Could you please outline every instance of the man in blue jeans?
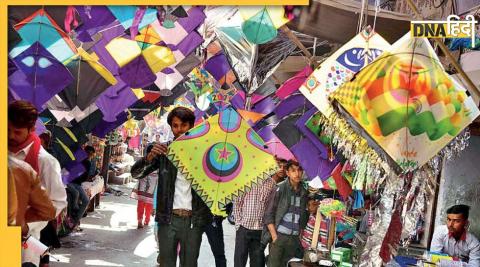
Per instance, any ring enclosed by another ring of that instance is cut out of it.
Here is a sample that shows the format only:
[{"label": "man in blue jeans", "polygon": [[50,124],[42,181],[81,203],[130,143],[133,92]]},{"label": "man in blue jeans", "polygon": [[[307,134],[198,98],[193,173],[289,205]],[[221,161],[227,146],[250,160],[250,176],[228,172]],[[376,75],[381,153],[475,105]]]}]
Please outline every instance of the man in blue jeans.
[{"label": "man in blue jeans", "polygon": [[[84,189],[83,189],[81,184],[86,181],[90,181],[93,176],[95,175],[95,171],[91,172],[91,169],[96,167],[92,165],[92,161],[95,155],[95,149],[91,146],[86,146],[84,149],[88,156],[82,163],[85,168],[85,172],[77,178],[71,182],[68,186],[69,189],[72,190],[75,197],[73,213],[71,216],[75,227],[79,226],[80,220],[83,216],[85,212],[89,202],[89,198]],[[78,198],[76,197],[78,193]]]}]

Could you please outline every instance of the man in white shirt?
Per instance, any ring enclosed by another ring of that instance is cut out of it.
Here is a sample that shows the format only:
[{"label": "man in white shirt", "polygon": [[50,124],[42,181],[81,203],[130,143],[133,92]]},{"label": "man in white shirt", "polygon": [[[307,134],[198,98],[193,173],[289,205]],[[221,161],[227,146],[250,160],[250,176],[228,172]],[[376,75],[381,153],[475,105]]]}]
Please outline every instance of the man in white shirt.
[{"label": "man in white shirt", "polygon": [[[59,162],[42,147],[40,139],[35,133],[35,124],[38,118],[38,111],[32,104],[26,101],[19,100],[9,104],[8,111],[8,142],[9,156],[22,160],[30,164],[34,170],[38,173],[42,185],[56,210],[56,216],[67,206],[67,198],[65,188],[61,178],[61,170]],[[48,222],[29,223],[30,230],[30,234],[36,238],[40,238],[40,231],[46,226]],[[22,255],[24,261],[28,260],[38,265],[38,259],[28,258],[32,255]]]},{"label": "man in white shirt", "polygon": [[477,238],[468,232],[469,221],[468,220],[470,207],[466,205],[455,205],[447,209],[447,225],[437,227],[432,239],[430,251],[435,252],[444,253],[454,258],[454,260],[460,260],[465,263],[464,266],[475,267],[480,267],[480,243]]},{"label": "man in white shirt", "polygon": [[[180,248],[179,254],[181,267],[196,267],[199,254],[202,237],[206,225],[211,222],[212,217],[209,209],[204,202],[192,188],[190,183],[165,156],[167,152],[167,144],[160,144],[156,143],[148,155],[135,163],[131,170],[132,177],[138,179],[143,179],[153,172],[158,171],[156,210],[156,215],[155,219],[158,223],[159,249],[159,254],[157,261],[160,265],[165,267],[176,266],[177,252],[178,245]],[[168,116],[167,121],[172,129],[175,139],[186,133],[193,127],[195,119],[194,113],[189,109],[182,107],[177,107],[170,112]]]}]

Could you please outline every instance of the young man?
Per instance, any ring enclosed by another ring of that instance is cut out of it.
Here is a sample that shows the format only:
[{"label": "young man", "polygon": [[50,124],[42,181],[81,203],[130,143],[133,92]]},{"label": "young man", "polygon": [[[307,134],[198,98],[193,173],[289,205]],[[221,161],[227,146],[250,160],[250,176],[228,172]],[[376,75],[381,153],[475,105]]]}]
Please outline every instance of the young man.
[{"label": "young man", "polygon": [[[67,206],[66,191],[61,178],[61,170],[59,162],[41,146],[41,141],[35,133],[35,126],[38,116],[38,111],[32,104],[26,101],[18,100],[9,104],[8,109],[8,144],[9,156],[27,162],[38,173],[42,185],[45,189],[56,210],[56,216]],[[40,232],[47,224],[47,222],[33,223],[29,225],[30,229],[30,234],[36,238],[40,238]],[[32,259],[28,259],[32,262],[38,264],[38,260]],[[23,255],[25,259],[32,255]]]},{"label": "young man", "polygon": [[287,163],[287,160],[280,158],[279,158],[275,156],[275,159],[277,163],[279,168],[277,172],[272,176],[272,178],[275,182],[277,184],[285,180],[286,176],[285,167]]},{"label": "young man", "polygon": [[[166,144],[160,144],[156,143],[144,159],[137,161],[131,169],[132,176],[141,179],[145,177],[153,171],[158,170],[156,213],[155,219],[159,225],[158,229],[159,243],[159,255],[157,260],[160,265],[165,267],[176,266],[177,252],[177,247],[180,243],[180,266],[196,266],[203,234],[206,225],[211,222],[211,217],[209,209],[203,201],[195,192],[191,187],[191,183],[185,179],[185,178],[168,159],[165,155],[168,149]],[[167,121],[173,132],[175,140],[193,127],[195,119],[194,113],[189,109],[182,107],[176,107],[168,115]]]},{"label": "young man", "polygon": [[261,240],[263,225],[263,217],[268,198],[276,184],[284,179],[285,174],[284,167],[281,160],[277,159],[277,164],[279,165],[279,169],[272,177],[267,179],[259,186],[252,188],[252,190],[235,200],[233,209],[233,213],[235,220],[236,234],[234,258],[234,267],[245,267],[249,257],[250,259],[249,263],[251,267],[261,267],[265,266],[264,244],[262,245]]},{"label": "young man", "polygon": [[439,226],[434,233],[431,244],[430,251],[435,252],[445,253],[451,256],[464,262],[468,262],[467,266],[480,267],[480,244],[477,238],[468,232],[468,226],[470,222],[468,220],[470,207],[466,205],[455,205],[447,209],[447,225]]},{"label": "young man", "polygon": [[262,234],[262,244],[270,243],[270,248],[269,257],[267,265],[270,267],[275,267],[286,266],[288,260],[294,257],[303,257],[299,239],[300,231],[305,228],[308,214],[306,207],[307,197],[307,192],[301,183],[303,174],[303,170],[297,161],[289,160],[286,165],[286,172],[288,179],[277,185],[277,187],[270,196],[264,218],[264,222],[266,228]]}]

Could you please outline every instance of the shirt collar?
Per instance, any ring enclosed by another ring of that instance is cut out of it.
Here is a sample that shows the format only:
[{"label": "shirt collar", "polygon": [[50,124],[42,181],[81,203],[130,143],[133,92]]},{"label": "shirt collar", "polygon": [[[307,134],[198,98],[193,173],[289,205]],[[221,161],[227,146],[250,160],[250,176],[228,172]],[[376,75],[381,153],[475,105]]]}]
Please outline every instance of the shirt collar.
[{"label": "shirt collar", "polygon": [[[468,231],[464,230],[459,240],[464,241],[466,241],[467,232]],[[453,235],[453,233],[449,232],[448,233],[449,238],[455,238]]]},{"label": "shirt collar", "polygon": [[22,154],[22,151],[24,156],[25,154],[25,157],[28,153],[30,149],[33,144],[33,142],[31,143],[23,148],[24,149],[19,150],[17,153],[9,152],[16,156]]}]

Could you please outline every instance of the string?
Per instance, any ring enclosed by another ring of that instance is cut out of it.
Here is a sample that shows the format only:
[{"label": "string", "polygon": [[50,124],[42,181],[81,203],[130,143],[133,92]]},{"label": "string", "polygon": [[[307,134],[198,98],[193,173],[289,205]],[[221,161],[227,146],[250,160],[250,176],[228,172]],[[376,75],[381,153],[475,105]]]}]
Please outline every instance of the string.
[{"label": "string", "polygon": [[357,34],[361,32],[362,27],[363,23],[364,12],[365,4],[365,0],[362,0],[361,3],[361,10],[359,18],[357,24]]},{"label": "string", "polygon": [[377,16],[380,9],[380,0],[375,0],[375,12],[374,19],[373,28],[373,32],[375,32],[375,28],[376,24]]}]

